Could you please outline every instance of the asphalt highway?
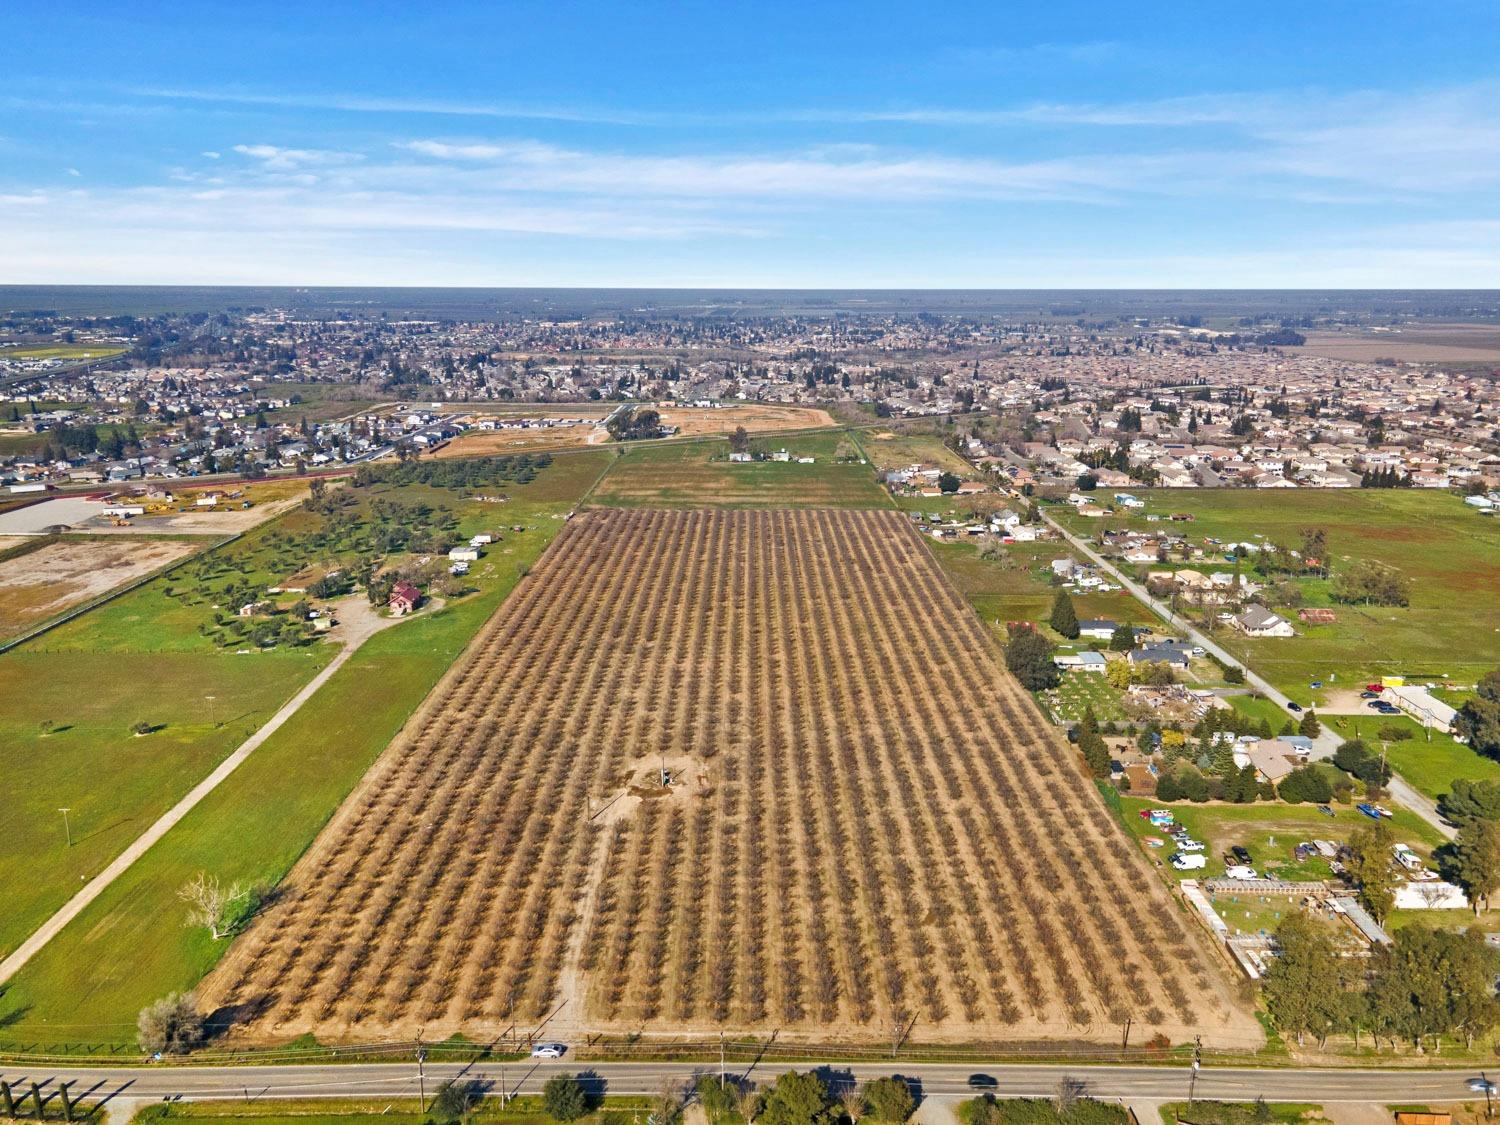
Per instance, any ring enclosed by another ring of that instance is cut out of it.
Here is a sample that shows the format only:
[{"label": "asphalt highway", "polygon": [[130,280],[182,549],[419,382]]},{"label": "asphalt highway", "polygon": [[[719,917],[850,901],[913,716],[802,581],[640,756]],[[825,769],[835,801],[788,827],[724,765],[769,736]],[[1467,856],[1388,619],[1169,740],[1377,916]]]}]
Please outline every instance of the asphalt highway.
[{"label": "asphalt highway", "polygon": [[[428,1096],[450,1077],[480,1082],[492,1093],[538,1093],[547,1078],[557,1073],[593,1073],[611,1095],[654,1095],[667,1083],[682,1083],[704,1073],[718,1073],[713,1064],[655,1063],[590,1063],[566,1059],[509,1063],[428,1063],[420,1080],[416,1063],[203,1067],[156,1066],[124,1068],[6,1068],[1,1075],[18,1095],[37,1081],[45,1098],[66,1082],[75,1104],[140,1103],[165,1099],[259,1101],[290,1098],[378,1098],[416,1096],[423,1081]],[[1065,1076],[1082,1082],[1086,1095],[1109,1099],[1187,1099],[1192,1072],[1185,1067],[1001,1064],[831,1064],[834,1075],[859,1081],[899,1072],[925,1096],[966,1095],[983,1089],[1002,1096],[1051,1096]],[[1476,1071],[1217,1068],[1205,1065],[1198,1074],[1195,1093],[1200,1098],[1251,1100],[1260,1095],[1271,1101],[1379,1103],[1473,1099],[1466,1086]],[[729,1066],[727,1073],[765,1085],[786,1069],[809,1069],[814,1063],[777,1063]]]}]

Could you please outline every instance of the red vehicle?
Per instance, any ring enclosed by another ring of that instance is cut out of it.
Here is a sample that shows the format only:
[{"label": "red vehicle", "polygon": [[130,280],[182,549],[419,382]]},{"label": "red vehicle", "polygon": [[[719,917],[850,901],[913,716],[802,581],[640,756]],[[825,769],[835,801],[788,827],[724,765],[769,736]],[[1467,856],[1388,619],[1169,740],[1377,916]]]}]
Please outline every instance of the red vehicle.
[{"label": "red vehicle", "polygon": [[1370,683],[1365,686],[1365,690],[1377,693],[1381,693],[1384,689],[1384,685],[1380,683]]}]

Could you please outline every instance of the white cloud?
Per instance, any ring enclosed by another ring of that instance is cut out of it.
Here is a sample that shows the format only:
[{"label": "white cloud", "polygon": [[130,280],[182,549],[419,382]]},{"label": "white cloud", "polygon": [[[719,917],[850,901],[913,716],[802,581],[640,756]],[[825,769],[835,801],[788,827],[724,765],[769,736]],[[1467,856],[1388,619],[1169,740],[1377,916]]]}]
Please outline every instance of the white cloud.
[{"label": "white cloud", "polygon": [[347,163],[362,160],[363,156],[358,153],[313,149],[287,148],[266,144],[235,144],[232,150],[237,153],[261,161],[267,169],[288,170],[307,165],[326,165]]}]

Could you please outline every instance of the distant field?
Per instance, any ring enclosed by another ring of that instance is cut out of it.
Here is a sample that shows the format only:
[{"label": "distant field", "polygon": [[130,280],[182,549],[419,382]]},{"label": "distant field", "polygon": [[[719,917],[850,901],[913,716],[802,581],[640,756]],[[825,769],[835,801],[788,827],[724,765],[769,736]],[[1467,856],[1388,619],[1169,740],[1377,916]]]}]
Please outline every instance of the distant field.
[{"label": "distant field", "polygon": [[309,423],[327,421],[370,409],[378,405],[381,400],[374,398],[371,388],[341,384],[313,383],[268,383],[255,387],[255,395],[271,398],[298,396],[303,400],[287,407],[266,411],[266,417],[269,422],[295,423],[305,416]]},{"label": "distant field", "polygon": [[871,465],[856,462],[840,463],[834,460],[840,448],[856,451],[852,441],[841,432],[757,438],[757,445],[767,449],[787,449],[791,454],[815,456],[816,464],[764,462],[734,463],[727,460],[729,448],[726,440],[624,446],[591,499],[596,504],[620,507],[872,508],[892,506]]},{"label": "distant field", "polygon": [[[677,437],[695,437],[730,433],[740,426],[752,433],[830,428],[836,424],[825,410],[769,404],[757,404],[707,408],[661,405],[660,412],[663,425],[677,428]],[[458,436],[434,454],[438,459],[490,454],[555,450],[603,444],[611,441],[602,426],[585,424],[543,428],[472,430]],[[602,421],[615,404],[606,409],[585,410],[568,408],[515,411],[515,416],[586,417]],[[507,413],[490,409],[486,414]]]},{"label": "distant field", "polygon": [[883,471],[903,469],[915,463],[930,463],[966,478],[975,476],[973,466],[946,446],[936,434],[893,429],[876,429],[865,431],[861,436],[861,445],[877,468]]},{"label": "distant field", "polygon": [[73,359],[94,359],[105,358],[121,354],[128,349],[124,344],[26,344],[13,347],[0,346],[0,360]]},{"label": "distant field", "polygon": [[[202,870],[231,881],[274,882],[285,873],[407,718],[563,525],[562,516],[596,478],[604,463],[602,455],[581,455],[558,462],[529,485],[512,486],[504,518],[528,525],[473,569],[480,592],[376,635],[225,782],[27,965],[0,994],[0,1045],[89,1041],[132,1046],[139,1008],[170,991],[191,988],[228,946],[187,925],[179,887]],[[1,933],[15,941],[131,838],[228,750],[263,720],[250,707],[255,700],[289,695],[312,674],[308,650],[244,656],[187,651],[176,654],[12,653],[0,659],[0,699],[24,699],[24,706],[6,707],[0,731],[0,774],[25,786],[28,832],[0,834],[0,884],[11,897],[12,914],[0,916]],[[160,733],[134,741],[124,730],[142,709],[168,727]],[[66,850],[57,805],[75,806],[75,833],[97,835]],[[37,722],[46,717],[74,722],[74,729],[36,740]],[[223,728],[211,740],[204,695],[211,693]],[[19,849],[13,869],[4,867],[10,848]],[[88,699],[79,699],[79,683],[92,685]]]},{"label": "distant field", "polygon": [[1148,512],[1194,512],[1193,523],[1149,524],[1139,516],[1091,520],[1053,509],[1073,530],[1088,536],[1104,527],[1169,528],[1201,544],[1206,536],[1226,541],[1253,541],[1257,534],[1296,548],[1306,527],[1325,529],[1336,567],[1353,559],[1370,559],[1394,566],[1413,581],[1411,605],[1405,608],[1332,604],[1325,582],[1303,582],[1306,605],[1333,607],[1338,619],[1333,625],[1307,626],[1293,620],[1299,634],[1296,638],[1250,640],[1233,630],[1221,629],[1215,637],[1300,702],[1313,702],[1311,681],[1361,682],[1387,673],[1471,682],[1500,663],[1500,546],[1500,522],[1483,518],[1447,492],[1419,490],[1202,490],[1144,491]]},{"label": "distant field", "polygon": [[1307,343],[1303,347],[1288,350],[1352,361],[1370,361],[1383,358],[1412,362],[1462,362],[1485,363],[1500,361],[1500,326],[1490,325],[1422,323],[1402,326],[1398,331],[1381,332],[1361,331],[1307,333]]},{"label": "distant field", "polygon": [[200,548],[201,544],[181,539],[112,537],[108,538],[67,537],[42,544],[37,549],[0,560],[0,640],[5,640],[94,597],[112,590]]}]

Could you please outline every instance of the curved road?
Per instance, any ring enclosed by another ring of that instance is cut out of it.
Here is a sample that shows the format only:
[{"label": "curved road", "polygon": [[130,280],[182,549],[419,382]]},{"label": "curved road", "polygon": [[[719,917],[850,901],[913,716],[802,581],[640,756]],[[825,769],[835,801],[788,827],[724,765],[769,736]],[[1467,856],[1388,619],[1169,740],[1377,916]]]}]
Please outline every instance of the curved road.
[{"label": "curved road", "polygon": [[[1257,673],[1182,617],[1173,613],[1170,606],[1151,595],[1143,586],[1127,576],[1086,542],[1043,511],[1042,519],[1068,543],[1174,628],[1223,662],[1243,668],[1247,683],[1289,714],[1288,705],[1291,700]],[[1447,839],[1455,839],[1456,831],[1439,816],[1434,802],[1394,773],[1387,787],[1393,800],[1408,808]],[[1313,744],[1313,757],[1317,759],[1331,758],[1343,740],[1325,725]]]},{"label": "curved road", "polygon": [[[415,1061],[404,1064],[292,1065],[288,1066],[7,1069],[1,1075],[19,1093],[36,1081],[46,1099],[66,1083],[75,1104],[99,1106],[125,1120],[133,1107],[162,1099],[251,1101],[292,1098],[376,1098],[417,1096],[419,1080]],[[922,1096],[972,1096],[971,1076],[986,1075],[985,1089],[1002,1096],[1051,1096],[1064,1076],[1081,1081],[1088,1096],[1123,1100],[1186,1099],[1192,1072],[1186,1067],[892,1063],[888,1065],[826,1063],[836,1076],[860,1082],[898,1072],[918,1087]],[[1466,1084],[1475,1071],[1205,1068],[1198,1073],[1197,1097],[1248,1101],[1263,1095],[1270,1101],[1383,1103],[1472,1099]],[[424,1069],[427,1096],[450,1077],[472,1080],[493,1091],[537,1093],[546,1079],[559,1072],[592,1072],[613,1095],[655,1095],[669,1082],[679,1083],[718,1069],[709,1063],[598,1063],[562,1060],[555,1062],[428,1063]],[[808,1069],[818,1063],[778,1063],[730,1066],[728,1073],[765,1085],[786,1069]]]}]

